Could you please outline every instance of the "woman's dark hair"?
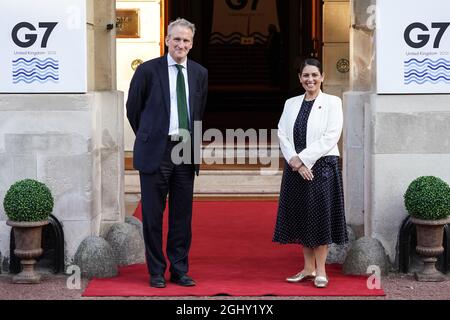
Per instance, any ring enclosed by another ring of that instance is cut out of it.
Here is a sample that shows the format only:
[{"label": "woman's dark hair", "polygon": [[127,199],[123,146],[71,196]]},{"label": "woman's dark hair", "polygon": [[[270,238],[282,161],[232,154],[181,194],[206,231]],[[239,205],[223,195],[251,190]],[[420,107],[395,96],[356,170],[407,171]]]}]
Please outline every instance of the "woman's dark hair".
[{"label": "woman's dark hair", "polygon": [[297,73],[301,73],[306,66],[314,66],[318,68],[321,74],[323,73],[322,69],[322,65],[320,61],[314,58],[306,58],[300,63],[297,69]]}]

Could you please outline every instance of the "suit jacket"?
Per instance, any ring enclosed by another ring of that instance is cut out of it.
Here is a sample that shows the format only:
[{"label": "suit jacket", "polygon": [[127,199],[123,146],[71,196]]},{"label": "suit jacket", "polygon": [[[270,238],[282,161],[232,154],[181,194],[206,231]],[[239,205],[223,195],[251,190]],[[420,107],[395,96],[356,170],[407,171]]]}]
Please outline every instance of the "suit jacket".
[{"label": "suit jacket", "polygon": [[286,101],[283,112],[278,125],[278,135],[280,142],[280,147],[284,157],[288,162],[292,157],[298,155],[307,168],[311,169],[319,158],[329,155],[334,155],[339,156],[339,152],[337,144],[340,138],[343,126],[342,100],[336,96],[326,94],[321,91],[314,102],[307,124],[307,145],[305,149],[298,154],[295,149],[293,131],[296,119],[304,99],[304,95],[291,98]]},{"label": "suit jacket", "polygon": [[[128,99],[126,105],[128,119],[136,136],[133,158],[134,168],[142,172],[150,174],[155,172],[159,167],[168,139],[170,120],[170,94],[167,55],[151,60],[142,64],[137,68],[130,84]],[[196,139],[201,142],[201,136],[195,138],[195,134],[202,134],[202,132],[194,132],[194,121],[200,121],[203,116],[206,104],[208,85],[208,71],[198,63],[188,59],[187,66],[189,89],[189,96],[191,139],[192,148]],[[192,159],[197,152],[197,160],[201,149],[192,150]],[[199,165],[195,164],[195,170],[198,175]]]}]

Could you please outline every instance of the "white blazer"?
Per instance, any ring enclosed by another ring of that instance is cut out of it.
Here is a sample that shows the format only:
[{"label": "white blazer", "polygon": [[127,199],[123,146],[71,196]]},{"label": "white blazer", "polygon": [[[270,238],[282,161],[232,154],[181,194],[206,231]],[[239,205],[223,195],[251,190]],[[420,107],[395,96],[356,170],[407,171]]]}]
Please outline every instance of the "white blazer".
[{"label": "white blazer", "polygon": [[286,101],[282,115],[278,124],[278,135],[280,142],[280,148],[285,159],[289,162],[292,157],[298,155],[304,165],[311,169],[319,158],[329,155],[339,156],[339,152],[337,144],[341,136],[343,125],[342,100],[338,97],[320,92],[314,103],[308,120],[307,127],[306,148],[298,154],[295,150],[293,133],[295,122],[304,99],[304,95],[294,97]]}]

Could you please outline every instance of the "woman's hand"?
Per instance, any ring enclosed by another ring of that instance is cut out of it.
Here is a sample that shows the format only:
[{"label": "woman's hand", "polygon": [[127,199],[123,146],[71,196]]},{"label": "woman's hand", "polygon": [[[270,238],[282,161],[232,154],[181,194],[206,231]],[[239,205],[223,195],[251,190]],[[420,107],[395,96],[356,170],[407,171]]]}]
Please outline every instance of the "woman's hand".
[{"label": "woman's hand", "polygon": [[302,165],[298,170],[299,174],[301,175],[303,179],[310,181],[312,181],[314,177],[312,171],[304,165]]},{"label": "woman's hand", "polygon": [[303,164],[301,160],[298,156],[295,156],[290,159],[289,164],[292,169],[292,171],[298,171],[301,167]]}]

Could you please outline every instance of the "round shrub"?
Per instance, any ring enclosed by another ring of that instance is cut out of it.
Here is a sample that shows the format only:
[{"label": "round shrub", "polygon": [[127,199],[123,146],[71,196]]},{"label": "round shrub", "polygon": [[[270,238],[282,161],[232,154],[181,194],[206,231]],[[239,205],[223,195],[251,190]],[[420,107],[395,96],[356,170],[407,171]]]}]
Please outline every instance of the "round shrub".
[{"label": "round shrub", "polygon": [[444,181],[439,178],[432,176],[422,176],[411,182],[404,196],[404,201],[406,209],[411,216],[425,220],[437,220],[447,218],[450,214],[450,186]]},{"label": "round shrub", "polygon": [[13,221],[21,221],[28,222],[46,220],[51,213],[52,213],[54,201],[51,193],[48,187],[44,184],[35,180],[29,179],[25,179],[15,183],[10,187],[5,196],[3,204],[5,212],[9,219]]}]

